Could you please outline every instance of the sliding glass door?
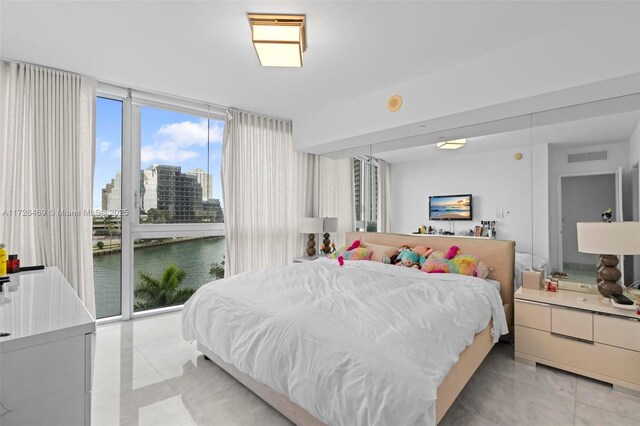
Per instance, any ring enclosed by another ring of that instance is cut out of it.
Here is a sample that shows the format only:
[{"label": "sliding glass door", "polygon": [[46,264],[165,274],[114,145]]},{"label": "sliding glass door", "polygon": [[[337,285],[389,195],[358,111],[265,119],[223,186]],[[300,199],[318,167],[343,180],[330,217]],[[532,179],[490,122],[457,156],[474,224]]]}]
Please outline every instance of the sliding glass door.
[{"label": "sliding glass door", "polygon": [[[94,258],[96,301],[99,318],[121,315],[122,319],[160,309],[174,309],[182,304],[202,285],[224,275],[224,208],[221,183],[221,154],[225,117],[222,111],[213,111],[205,106],[167,99],[128,93],[118,99],[98,98],[94,208],[100,206],[102,213],[94,218]],[[104,135],[121,134],[118,147]],[[119,103],[120,108],[117,112],[109,102]],[[119,114],[120,122],[112,118]],[[112,164],[117,157],[117,167]]]}]

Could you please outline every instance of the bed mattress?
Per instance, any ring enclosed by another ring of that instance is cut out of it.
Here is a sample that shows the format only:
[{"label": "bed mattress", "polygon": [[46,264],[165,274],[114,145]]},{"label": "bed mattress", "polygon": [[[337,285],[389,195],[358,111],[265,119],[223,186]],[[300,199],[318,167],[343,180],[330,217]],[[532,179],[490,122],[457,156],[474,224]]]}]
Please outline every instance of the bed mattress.
[{"label": "bed mattress", "polygon": [[473,342],[475,334],[485,329],[493,317],[493,340],[508,332],[501,299],[495,285],[479,278],[450,274],[427,274],[418,270],[365,261],[346,261],[343,268],[334,261],[321,260],[239,275],[205,285],[185,304],[182,316],[182,330],[185,340],[196,340],[242,372],[282,394],[326,424],[337,425],[398,424],[435,425],[435,403],[438,387],[465,348]]}]

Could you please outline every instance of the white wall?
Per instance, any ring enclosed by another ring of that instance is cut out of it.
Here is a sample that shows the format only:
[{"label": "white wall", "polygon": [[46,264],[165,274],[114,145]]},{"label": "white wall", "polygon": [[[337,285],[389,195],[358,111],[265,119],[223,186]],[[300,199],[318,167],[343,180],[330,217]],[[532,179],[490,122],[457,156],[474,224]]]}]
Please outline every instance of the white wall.
[{"label": "white wall", "polygon": [[[572,147],[567,148],[550,146],[548,159],[549,176],[549,258],[552,269],[558,270],[560,266],[558,260],[559,229],[558,204],[558,188],[559,176],[566,175],[594,174],[604,172],[615,172],[618,167],[629,167],[629,146],[627,142],[609,144]],[[598,151],[604,149],[608,150],[608,159],[603,161],[592,161],[568,164],[567,159],[567,154],[574,153]]]},{"label": "white wall", "polygon": [[[428,221],[428,197],[434,195],[473,193],[473,222],[460,221],[455,223],[455,231],[472,228],[482,220],[498,220],[498,238],[516,241],[518,251],[532,252],[531,167],[530,146],[505,149],[470,153],[452,152],[449,160],[443,158],[444,154],[429,159],[391,164],[390,171],[391,193],[391,232],[404,233],[415,232],[421,224],[448,230],[448,221]],[[496,209],[502,209],[505,213],[510,212],[502,219],[495,219]],[[519,162],[513,158],[517,151],[525,155]]]}]

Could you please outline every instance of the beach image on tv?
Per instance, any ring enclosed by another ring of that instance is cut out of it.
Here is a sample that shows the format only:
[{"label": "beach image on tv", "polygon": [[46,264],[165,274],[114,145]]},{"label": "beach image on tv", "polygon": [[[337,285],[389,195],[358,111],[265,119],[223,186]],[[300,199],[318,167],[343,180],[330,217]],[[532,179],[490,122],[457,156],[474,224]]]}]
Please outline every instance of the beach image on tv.
[{"label": "beach image on tv", "polygon": [[464,196],[438,197],[432,197],[430,205],[430,217],[432,220],[443,219],[471,219],[471,212],[470,197],[467,195]]}]

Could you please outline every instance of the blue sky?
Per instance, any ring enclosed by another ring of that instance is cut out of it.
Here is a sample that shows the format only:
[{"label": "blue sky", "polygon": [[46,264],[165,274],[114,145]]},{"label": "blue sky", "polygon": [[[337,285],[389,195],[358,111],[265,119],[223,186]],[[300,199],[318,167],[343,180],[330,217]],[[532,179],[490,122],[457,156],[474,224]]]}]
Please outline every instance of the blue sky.
[{"label": "blue sky", "polygon": [[[141,110],[141,170],[152,164],[172,165],[181,166],[183,172],[198,168],[207,170],[207,118],[178,112],[143,106]],[[93,204],[94,209],[101,209],[101,191],[121,168],[122,120],[122,102],[103,98],[97,98],[96,107],[96,156]],[[221,177],[221,153],[224,122],[219,120],[210,120],[209,170],[213,177],[213,197],[222,200]]]}]

